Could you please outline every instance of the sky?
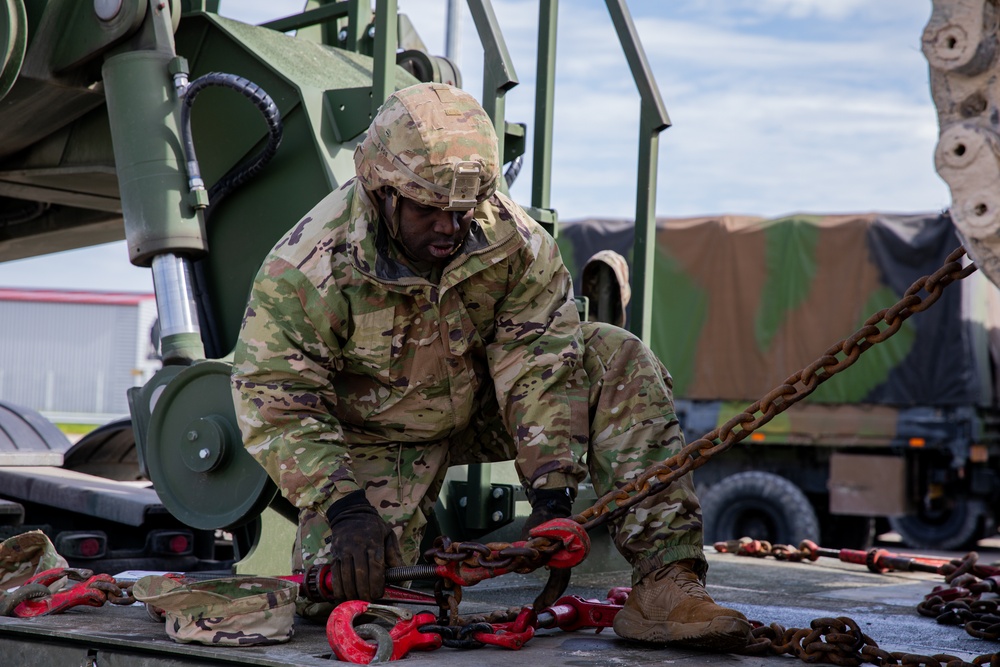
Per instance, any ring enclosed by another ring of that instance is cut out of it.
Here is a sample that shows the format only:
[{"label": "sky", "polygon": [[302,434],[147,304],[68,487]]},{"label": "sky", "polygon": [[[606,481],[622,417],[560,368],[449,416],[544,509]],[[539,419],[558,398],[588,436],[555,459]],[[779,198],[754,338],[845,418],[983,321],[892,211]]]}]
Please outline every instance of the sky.
[{"label": "sky", "polygon": [[[919,212],[942,210],[950,204],[950,192],[934,171],[933,156],[938,130],[920,37],[931,12],[930,0],[631,0],[628,5],[673,126],[660,134],[656,210],[661,218],[731,213],[776,217],[792,213]],[[551,202],[563,221],[594,217],[634,218],[640,99],[602,0],[571,0],[560,3]],[[150,271],[130,266],[124,241],[36,258],[0,263],[0,286],[152,292]],[[507,119],[528,123],[529,147],[532,133],[538,0],[493,0],[493,6],[519,82],[506,96]],[[445,0],[398,0],[399,10],[409,16],[431,53],[445,55]],[[466,4],[460,1],[462,28],[458,61],[465,89],[482,99],[482,51]],[[221,0],[220,14],[252,24],[297,12],[302,0]],[[511,193],[516,202],[530,204],[531,150]]]}]

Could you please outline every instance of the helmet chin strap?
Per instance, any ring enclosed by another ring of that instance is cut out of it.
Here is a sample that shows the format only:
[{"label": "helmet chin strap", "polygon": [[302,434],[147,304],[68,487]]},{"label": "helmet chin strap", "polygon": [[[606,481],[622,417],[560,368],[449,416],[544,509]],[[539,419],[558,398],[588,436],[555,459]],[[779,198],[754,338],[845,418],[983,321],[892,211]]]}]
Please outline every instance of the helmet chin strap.
[{"label": "helmet chin strap", "polygon": [[389,233],[390,237],[394,240],[399,241],[399,232],[401,211],[399,194],[395,189],[386,187],[382,189],[381,195],[378,197],[382,204],[381,216]]}]

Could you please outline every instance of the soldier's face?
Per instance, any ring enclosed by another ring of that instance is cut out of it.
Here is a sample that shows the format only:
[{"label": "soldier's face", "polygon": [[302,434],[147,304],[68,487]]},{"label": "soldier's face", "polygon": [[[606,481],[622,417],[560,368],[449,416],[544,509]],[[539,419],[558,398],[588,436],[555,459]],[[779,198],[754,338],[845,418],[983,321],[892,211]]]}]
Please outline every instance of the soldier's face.
[{"label": "soldier's face", "polygon": [[410,255],[419,260],[435,264],[446,264],[454,254],[460,250],[468,233],[475,211],[445,211],[436,207],[426,206],[400,196],[399,239]]}]

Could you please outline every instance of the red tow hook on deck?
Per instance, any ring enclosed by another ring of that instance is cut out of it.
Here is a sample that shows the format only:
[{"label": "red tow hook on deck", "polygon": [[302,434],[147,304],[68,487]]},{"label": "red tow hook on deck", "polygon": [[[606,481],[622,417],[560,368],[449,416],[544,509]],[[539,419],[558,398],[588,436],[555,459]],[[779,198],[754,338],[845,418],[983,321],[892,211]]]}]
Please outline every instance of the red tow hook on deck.
[{"label": "red tow hook on deck", "polygon": [[538,621],[536,614],[531,608],[527,607],[521,611],[515,620],[507,623],[498,623],[492,624],[492,631],[473,632],[471,635],[474,640],[483,644],[496,646],[513,650],[518,650],[534,636]]},{"label": "red tow hook on deck", "polygon": [[[89,577],[69,589],[20,602],[13,610],[13,615],[19,617],[34,617],[62,612],[74,607],[83,606],[101,607],[108,601],[108,591],[103,589],[118,588],[114,578],[106,574],[98,574]],[[50,586],[65,577],[80,577],[81,571],[59,568],[41,572],[27,581],[24,586],[34,585]]]},{"label": "red tow hook on deck", "polygon": [[[396,608],[373,604],[365,601],[348,601],[337,606],[329,617],[326,628],[327,639],[337,659],[357,664],[370,664],[378,654],[381,662],[385,661],[384,655],[389,655],[388,660],[398,660],[404,657],[412,650],[432,650],[442,646],[442,637],[438,634],[420,632],[419,627],[436,623],[435,614],[423,612],[414,615],[400,614]],[[381,640],[374,646],[361,637],[353,624],[358,616],[369,612],[382,617],[390,613],[399,619],[388,633],[390,640],[388,645]]]},{"label": "red tow hook on deck", "polygon": [[[339,659],[359,664],[400,659],[412,650],[428,650],[440,647],[443,641],[441,634],[419,631],[421,627],[434,625],[438,618],[426,612],[409,617],[409,613],[364,601],[346,601],[335,608],[327,622],[327,638],[334,653]],[[528,546],[529,540],[507,544],[478,545],[473,556],[449,554],[435,565],[390,568],[386,572],[386,581],[395,582],[435,576],[459,586],[469,586],[512,571],[523,571],[513,564],[519,552],[537,553],[537,548]],[[555,545],[545,565],[555,568],[573,567],[589,554],[590,542],[585,529],[576,520],[556,519],[538,526],[530,532],[531,539],[545,538]],[[537,621],[534,611],[527,609],[512,623],[495,624],[490,631],[472,632],[474,641],[515,649],[519,648],[533,636]],[[303,595],[315,601],[332,601],[332,574],[328,564],[311,568],[304,574],[279,577],[299,584]],[[388,633],[380,626],[363,625],[355,628],[354,623],[357,616],[379,610],[384,617],[388,609],[400,619]],[[386,586],[385,599],[402,602],[438,602],[434,596],[393,586]],[[362,630],[376,640],[377,646],[368,642],[358,633]],[[550,627],[562,627],[555,622]],[[587,626],[578,623],[574,628]]]},{"label": "red tow hook on deck", "polygon": [[575,631],[581,629],[596,629],[598,633],[604,628],[612,626],[615,617],[622,607],[630,589],[624,588],[614,588],[609,593],[607,600],[586,599],[576,596],[563,596],[552,605],[538,613],[537,628],[557,628],[564,631]]}]

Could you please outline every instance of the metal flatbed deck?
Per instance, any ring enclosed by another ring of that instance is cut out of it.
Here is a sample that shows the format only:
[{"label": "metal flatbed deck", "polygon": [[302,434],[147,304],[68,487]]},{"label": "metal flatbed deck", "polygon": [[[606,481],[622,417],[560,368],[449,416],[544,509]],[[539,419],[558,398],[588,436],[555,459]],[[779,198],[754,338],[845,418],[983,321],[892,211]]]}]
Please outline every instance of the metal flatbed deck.
[{"label": "metal flatbed deck", "polygon": [[[815,562],[791,563],[721,554],[707,546],[710,569],[708,590],[717,601],[740,610],[752,619],[792,627],[806,627],[814,617],[849,616],[884,649],[930,655],[946,653],[968,660],[980,654],[1000,651],[1000,643],[974,638],[958,627],[940,625],[917,614],[914,606],[943,578],[928,573],[870,573],[866,568],[824,558]],[[286,644],[267,647],[234,648],[176,644],[167,637],[162,626],[150,620],[141,606],[81,608],[60,615],[31,619],[0,618],[0,652],[6,665],[29,666],[144,667],[176,667],[199,665],[236,665],[270,667],[312,667],[330,664],[330,650],[323,626],[297,619],[294,638]],[[767,667],[791,659],[786,656],[759,657],[710,654],[697,651],[639,645],[620,639],[610,629],[599,633],[543,630],[517,653],[491,646],[473,650],[441,649],[426,653],[411,653],[406,660],[413,664],[507,666],[516,661],[555,666],[706,665],[725,664]],[[507,575],[466,589],[460,612],[467,615],[530,602],[542,583],[535,575]],[[629,585],[627,571],[575,573],[569,592],[587,598],[603,599],[612,586]],[[980,550],[981,562],[990,563],[1000,559],[1000,550],[988,547]],[[935,551],[935,555],[958,557],[963,553]]]}]

